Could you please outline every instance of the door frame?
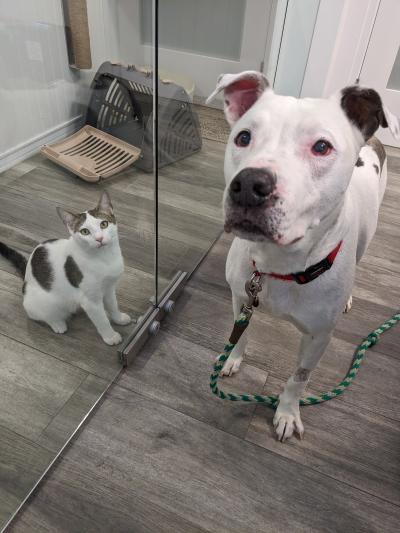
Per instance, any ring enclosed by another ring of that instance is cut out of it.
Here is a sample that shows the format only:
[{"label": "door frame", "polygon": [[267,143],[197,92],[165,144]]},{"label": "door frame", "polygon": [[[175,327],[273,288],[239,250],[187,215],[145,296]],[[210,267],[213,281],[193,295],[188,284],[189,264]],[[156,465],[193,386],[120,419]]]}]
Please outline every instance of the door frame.
[{"label": "door frame", "polygon": [[[380,94],[384,103],[396,114],[398,114],[398,91],[393,91],[384,87],[380,81],[387,76],[388,70],[392,68],[397,52],[394,48],[392,40],[389,53],[375,61],[373,57],[368,57],[368,51],[380,43],[378,33],[374,33],[374,29],[381,32],[382,16],[387,20],[387,27],[388,37],[396,37],[398,33],[397,24],[398,16],[389,17],[389,12],[397,13],[399,8],[398,0],[336,0],[332,2],[328,0],[321,0],[302,89],[301,96],[321,97],[327,97],[346,86],[360,82],[360,85],[374,87]],[[390,132],[381,128],[376,134],[381,141],[387,145],[400,147],[399,142],[393,138]],[[378,82],[373,79],[375,71]]]},{"label": "door frame", "polygon": [[321,0],[302,88],[301,96],[320,97],[327,97],[344,87],[355,83],[359,76],[369,41],[381,0],[325,0]]},{"label": "door frame", "polygon": [[[380,95],[385,106],[396,116],[400,116],[400,87],[395,87],[389,88],[387,84],[391,75],[400,47],[399,29],[398,25],[400,18],[400,2],[397,0],[382,0],[380,4],[376,19],[360,74],[360,85],[374,88]],[[388,128],[380,128],[376,134],[380,141],[385,144],[395,147],[400,148],[400,139],[395,139]]]}]

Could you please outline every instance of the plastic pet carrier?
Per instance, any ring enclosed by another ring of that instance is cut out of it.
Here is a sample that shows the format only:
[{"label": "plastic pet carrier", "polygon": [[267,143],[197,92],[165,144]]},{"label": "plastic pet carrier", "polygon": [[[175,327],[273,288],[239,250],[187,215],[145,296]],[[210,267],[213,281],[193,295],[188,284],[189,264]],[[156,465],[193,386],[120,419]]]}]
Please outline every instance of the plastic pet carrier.
[{"label": "plastic pet carrier", "polygon": [[[51,146],[45,145],[41,150],[43,154],[87,181],[96,181],[113,175],[134,163],[138,167],[150,173],[153,169],[153,120],[152,116],[153,104],[152,72],[138,69],[134,66],[124,66],[107,62],[101,65],[91,85],[91,95],[86,117],[86,126],[78,132],[62,141]],[[159,80],[158,133],[159,166],[164,166],[186,157],[201,149],[201,138],[198,118],[186,92],[182,87],[169,80]]]}]

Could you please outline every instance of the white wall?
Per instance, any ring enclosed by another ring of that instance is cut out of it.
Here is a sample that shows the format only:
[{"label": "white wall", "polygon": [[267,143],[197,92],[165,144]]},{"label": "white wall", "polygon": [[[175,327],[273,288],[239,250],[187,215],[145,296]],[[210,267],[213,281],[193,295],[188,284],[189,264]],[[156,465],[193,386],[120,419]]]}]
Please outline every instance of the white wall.
[{"label": "white wall", "polygon": [[85,112],[88,95],[88,88],[95,72],[103,60],[119,60],[117,50],[117,23],[113,0],[88,0],[88,9],[93,65],[92,71],[77,71],[69,68],[64,29],[64,23],[61,0],[0,0],[0,170],[7,168],[38,150],[44,142],[51,142],[73,132],[80,125]]},{"label": "white wall", "polygon": [[151,47],[147,47],[143,46],[141,39],[140,22],[141,18],[140,13],[140,4],[139,0],[118,0],[117,12],[118,36],[118,44],[122,62],[126,64],[148,65],[152,65],[152,52]]}]

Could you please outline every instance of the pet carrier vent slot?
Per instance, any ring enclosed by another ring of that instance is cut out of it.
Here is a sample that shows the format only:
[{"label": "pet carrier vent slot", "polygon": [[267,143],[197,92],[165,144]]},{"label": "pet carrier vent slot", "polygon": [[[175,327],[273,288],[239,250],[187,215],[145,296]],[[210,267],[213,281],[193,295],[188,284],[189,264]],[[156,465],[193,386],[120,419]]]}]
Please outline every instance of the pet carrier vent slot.
[{"label": "pet carrier vent slot", "polygon": [[146,94],[151,96],[153,93],[153,92],[152,88],[135,82],[130,81],[129,84],[132,90],[137,92],[140,93]]}]

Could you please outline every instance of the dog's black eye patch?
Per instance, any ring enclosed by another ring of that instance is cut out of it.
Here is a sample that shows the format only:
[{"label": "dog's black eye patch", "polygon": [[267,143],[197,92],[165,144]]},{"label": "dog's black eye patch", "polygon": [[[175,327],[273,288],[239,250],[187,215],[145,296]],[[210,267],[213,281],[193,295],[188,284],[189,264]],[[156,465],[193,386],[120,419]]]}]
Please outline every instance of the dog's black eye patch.
[{"label": "dog's black eye patch", "polygon": [[234,143],[235,141],[236,146],[241,147],[247,147],[250,143],[251,139],[251,135],[250,131],[246,130],[241,130],[235,138]]}]

